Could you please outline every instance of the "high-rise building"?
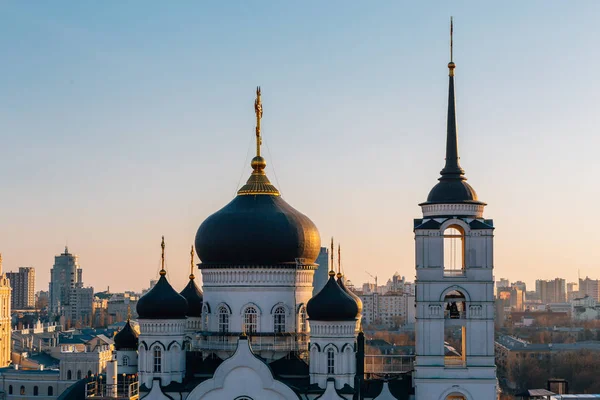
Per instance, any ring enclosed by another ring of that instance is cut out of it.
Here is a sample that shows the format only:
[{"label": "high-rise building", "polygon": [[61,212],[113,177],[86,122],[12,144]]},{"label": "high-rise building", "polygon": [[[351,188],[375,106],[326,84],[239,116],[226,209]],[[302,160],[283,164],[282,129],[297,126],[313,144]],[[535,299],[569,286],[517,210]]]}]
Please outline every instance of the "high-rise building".
[{"label": "high-rise building", "polygon": [[319,265],[316,270],[314,274],[313,283],[313,296],[317,293],[323,288],[326,283],[328,279],[329,261],[329,252],[327,247],[321,247],[320,252],[315,262]]},{"label": "high-rise building", "polygon": [[[414,220],[416,263],[416,358],[414,376],[415,400],[446,399],[496,399],[498,391],[494,349],[494,304],[493,249],[494,225],[492,220],[484,218],[483,214],[486,203],[478,200],[476,192],[467,182],[459,162],[455,109],[454,76],[455,65],[452,61],[448,64],[449,72],[449,91],[446,146],[446,162],[437,184],[430,191],[426,201],[420,204],[424,216]],[[446,342],[456,349],[453,354],[445,354]]]},{"label": "high-rise building", "polygon": [[566,280],[561,278],[557,278],[553,280],[536,280],[536,290],[543,304],[558,303],[562,303],[566,301]]},{"label": "high-rise building", "polygon": [[62,316],[74,323],[78,321],[84,322],[90,321],[93,314],[93,288],[89,287],[87,288],[83,287],[82,274],[82,270],[78,262],[78,256],[69,253],[67,246],[63,254],[55,256],[55,263],[51,271],[50,294],[50,314]]},{"label": "high-rise building", "polygon": [[78,262],[78,256],[70,253],[67,246],[63,254],[55,256],[55,262],[51,272],[51,279],[49,287],[50,295],[50,312],[54,315],[65,315],[64,307],[70,303],[71,290],[75,288],[77,283],[81,281],[82,275],[81,269]]},{"label": "high-rise building", "polygon": [[11,361],[11,331],[12,333],[11,324],[11,289],[10,282],[6,275],[2,273],[2,256],[0,253],[0,367],[4,367],[9,365]]},{"label": "high-rise building", "polygon": [[594,299],[598,302],[600,302],[600,280],[590,279],[587,275],[585,279],[579,279],[579,292],[581,297],[588,296]]},{"label": "high-rise building", "polygon": [[11,299],[11,309],[20,309],[35,308],[35,269],[32,267],[20,267],[18,272],[7,272],[6,274],[10,281],[12,290]]}]

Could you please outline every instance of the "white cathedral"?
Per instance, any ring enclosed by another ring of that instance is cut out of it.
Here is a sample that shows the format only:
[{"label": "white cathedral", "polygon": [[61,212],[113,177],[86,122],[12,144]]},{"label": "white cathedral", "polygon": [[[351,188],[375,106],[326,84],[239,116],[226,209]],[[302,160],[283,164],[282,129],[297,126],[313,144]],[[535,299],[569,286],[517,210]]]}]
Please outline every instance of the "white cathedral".
[{"label": "white cathedral", "polygon": [[[290,206],[265,175],[266,160],[261,156],[261,128],[262,106],[259,89],[256,100],[256,155],[251,161],[252,175],[231,202],[205,220],[196,232],[195,247],[203,280],[203,293],[195,283],[193,260],[189,283],[180,294],[168,282],[164,268],[164,240],[162,246],[163,266],[158,284],[138,301],[140,336],[128,325],[115,337],[116,357],[119,372],[138,372],[141,398],[148,400],[195,400],[346,399],[493,400],[499,396],[494,357],[493,286],[493,221],[483,217],[484,205],[467,182],[459,162],[454,89],[454,63],[450,61],[446,161],[439,180],[421,206],[423,216],[414,220],[416,263],[416,355],[414,371],[400,378],[365,379],[364,368],[365,345],[360,323],[362,305],[359,298],[344,286],[342,277],[330,270],[328,283],[312,297],[314,271],[321,244],[319,232],[311,220]],[[448,332],[453,332],[452,340],[460,345],[457,351],[447,355]]]}]

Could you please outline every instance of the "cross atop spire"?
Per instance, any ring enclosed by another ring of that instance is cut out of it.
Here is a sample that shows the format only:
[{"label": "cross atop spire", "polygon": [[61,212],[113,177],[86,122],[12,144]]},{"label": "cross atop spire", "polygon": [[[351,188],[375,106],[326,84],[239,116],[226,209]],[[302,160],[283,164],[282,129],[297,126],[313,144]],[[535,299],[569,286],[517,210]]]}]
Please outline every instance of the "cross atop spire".
[{"label": "cross atop spire", "polygon": [[255,127],[256,135],[256,156],[258,157],[262,156],[260,152],[262,143],[261,132],[261,122],[263,111],[261,100],[261,89],[259,85],[256,89],[256,97],[254,105],[256,117],[256,129]]},{"label": "cross atop spire", "polygon": [[164,236],[162,236],[161,247],[161,265],[160,276],[164,276],[166,275],[165,264],[165,245]]},{"label": "cross atop spire", "polygon": [[330,277],[335,276],[334,267],[334,239],[335,238],[331,237],[330,256],[330,262],[331,264],[329,274]]},{"label": "cross atop spire", "polygon": [[190,257],[191,257],[190,264],[190,272],[189,279],[191,280],[195,279],[194,272],[193,274],[194,264],[194,247],[192,244],[191,248]]},{"label": "cross atop spire", "polygon": [[252,159],[251,164],[253,171],[250,177],[244,186],[238,190],[238,195],[272,195],[279,196],[280,194],[278,190],[272,185],[266,176],[264,170],[266,167],[266,161],[261,155],[262,136],[261,133],[261,121],[263,114],[263,108],[261,100],[261,89],[259,85],[256,89],[256,96],[254,106],[256,117],[256,125],[255,129],[256,141],[256,156]]}]

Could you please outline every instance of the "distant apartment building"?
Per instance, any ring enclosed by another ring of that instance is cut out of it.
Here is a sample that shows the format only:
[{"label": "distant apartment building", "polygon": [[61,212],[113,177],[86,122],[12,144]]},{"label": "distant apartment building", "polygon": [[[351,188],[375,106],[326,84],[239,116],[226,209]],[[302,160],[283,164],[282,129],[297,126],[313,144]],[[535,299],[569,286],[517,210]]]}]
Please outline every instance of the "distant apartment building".
[{"label": "distant apartment building", "polygon": [[544,304],[555,303],[564,303],[566,300],[566,280],[561,278],[557,278],[553,280],[536,280],[536,291],[538,294],[542,303]]},{"label": "distant apartment building", "polygon": [[8,277],[2,271],[2,256],[0,253],[0,367],[5,367],[9,365],[11,361],[11,300],[10,302],[11,294],[11,286]]},{"label": "distant apartment building", "polygon": [[35,269],[32,267],[20,267],[18,272],[7,272],[6,274],[9,279],[12,290],[11,299],[11,307],[13,310],[18,309],[26,309],[35,307]]},{"label": "distant apartment building", "polygon": [[329,250],[325,247],[321,247],[320,252],[315,262],[319,265],[317,269],[314,274],[313,281],[313,296],[317,294],[324,286],[328,280],[329,260]]},{"label": "distant apartment building", "polygon": [[114,293],[107,302],[107,313],[111,323],[123,321],[130,317],[135,319],[137,316],[136,308],[138,297],[132,293],[128,292],[123,293]]},{"label": "distant apartment building", "polygon": [[69,253],[67,246],[63,254],[55,256],[55,263],[51,271],[50,294],[50,310],[51,314],[61,316],[73,323],[77,321],[86,322],[91,321],[93,313],[93,288],[89,287],[83,287],[82,270],[78,262],[78,256]]},{"label": "distant apartment building", "polygon": [[584,279],[579,278],[579,296],[581,297],[588,296],[594,299],[598,302],[600,302],[600,281],[587,277]]},{"label": "distant apartment building", "polygon": [[69,304],[65,306],[63,315],[73,323],[80,321],[85,324],[91,324],[93,313],[93,300],[94,298],[93,287],[84,287],[80,284],[74,288],[70,290]]},{"label": "distant apartment building", "polygon": [[582,296],[579,291],[579,284],[575,282],[570,282],[568,283],[567,284],[567,301],[571,302],[572,301],[577,298],[583,297]]},{"label": "distant apartment building", "polygon": [[371,325],[382,325],[390,329],[398,328],[403,325],[415,322],[415,296],[409,293],[397,292],[389,292],[385,294],[373,293],[364,293],[359,295],[363,303],[363,311],[362,322],[364,326]]}]

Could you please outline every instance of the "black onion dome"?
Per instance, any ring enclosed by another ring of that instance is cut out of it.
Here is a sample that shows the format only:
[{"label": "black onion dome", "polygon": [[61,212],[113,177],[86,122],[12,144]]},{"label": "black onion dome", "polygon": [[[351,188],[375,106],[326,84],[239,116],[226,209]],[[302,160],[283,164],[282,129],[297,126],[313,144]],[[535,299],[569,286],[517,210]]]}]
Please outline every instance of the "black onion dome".
[{"label": "black onion dome", "polygon": [[137,350],[138,346],[138,334],[132,327],[128,319],[127,322],[123,328],[114,336],[114,344],[116,350]]},{"label": "black onion dome", "polygon": [[296,264],[296,258],[303,258],[306,264],[313,264],[320,252],[321,240],[317,228],[309,218],[292,207],[277,194],[253,194],[239,193],[230,203],[206,219],[198,229],[195,240],[196,251],[203,265],[253,265]]},{"label": "black onion dome", "polygon": [[167,280],[162,270],[161,275],[159,280],[155,286],[147,293],[139,299],[136,309],[140,319],[185,319],[188,308],[187,300],[174,290]]},{"label": "black onion dome", "polygon": [[349,321],[356,320],[359,313],[359,309],[356,301],[342,289],[335,279],[335,274],[330,273],[329,279],[321,291],[311,298],[307,304],[307,312],[309,319],[319,321]]},{"label": "black onion dome", "polygon": [[187,316],[190,317],[201,317],[202,312],[203,300],[203,295],[201,291],[195,283],[194,279],[190,279],[188,284],[186,286],[180,293],[186,300],[188,305]]},{"label": "black onion dome", "polygon": [[468,184],[464,178],[454,178],[446,179],[442,176],[439,183],[434,186],[427,197],[427,203],[432,204],[441,204],[462,203],[483,204],[485,203],[480,202],[474,189]]},{"label": "black onion dome", "polygon": [[350,296],[356,303],[358,307],[358,311],[360,315],[361,314],[363,309],[363,305],[362,301],[359,296],[358,296],[351,290],[346,287],[343,280],[339,275],[337,281],[337,282],[344,292]]}]

